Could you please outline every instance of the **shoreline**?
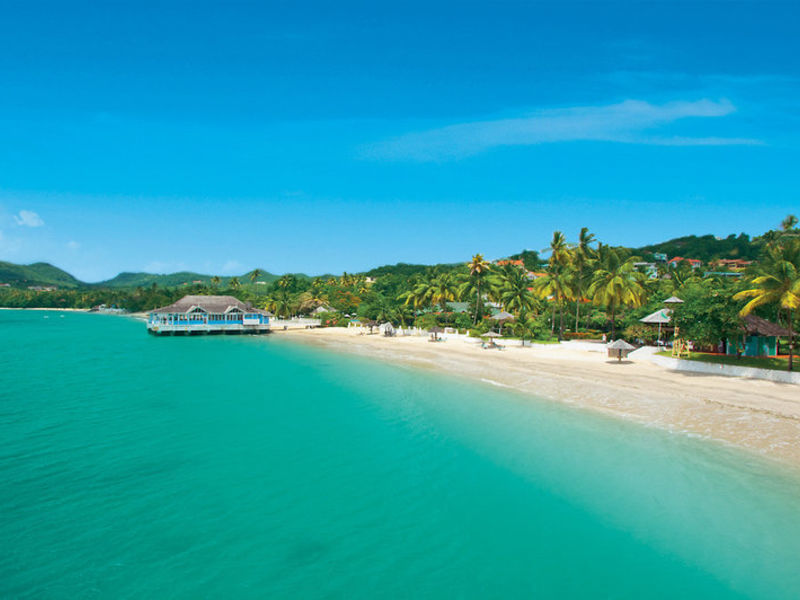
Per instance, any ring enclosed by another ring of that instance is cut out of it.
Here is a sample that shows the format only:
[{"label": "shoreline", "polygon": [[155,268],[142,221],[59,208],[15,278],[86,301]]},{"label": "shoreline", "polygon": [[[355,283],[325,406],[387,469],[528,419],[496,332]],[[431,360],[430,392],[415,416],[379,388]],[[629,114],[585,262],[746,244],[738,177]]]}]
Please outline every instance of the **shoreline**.
[{"label": "shoreline", "polygon": [[436,344],[420,336],[384,337],[380,335],[360,335],[355,330],[342,328],[276,330],[288,338],[321,347],[469,378],[479,382],[566,404],[679,434],[696,436],[749,451],[800,471],[800,395],[795,385],[758,380],[672,371],[645,360],[616,361],[607,359],[605,352],[570,348],[568,344],[525,347],[508,347],[502,351],[482,349],[477,341],[454,338]]},{"label": "shoreline", "polygon": [[35,311],[42,311],[65,312],[90,312],[90,309],[78,308],[57,308],[35,307],[0,307],[0,310],[12,310]]}]

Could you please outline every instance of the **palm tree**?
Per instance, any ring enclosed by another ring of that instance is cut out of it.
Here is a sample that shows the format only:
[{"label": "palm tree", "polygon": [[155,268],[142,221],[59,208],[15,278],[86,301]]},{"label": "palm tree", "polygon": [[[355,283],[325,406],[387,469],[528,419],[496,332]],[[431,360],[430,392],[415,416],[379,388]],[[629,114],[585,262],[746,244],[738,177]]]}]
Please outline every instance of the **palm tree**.
[{"label": "palm tree", "polygon": [[232,289],[237,290],[239,289],[241,284],[238,278],[239,277],[232,277],[229,282],[229,285]]},{"label": "palm tree", "polygon": [[584,227],[580,230],[578,243],[572,252],[571,261],[574,267],[573,278],[573,293],[576,303],[576,308],[575,331],[577,332],[579,328],[580,304],[586,294],[590,282],[591,270],[591,264],[596,256],[596,252],[591,246],[595,241],[595,236],[589,232],[588,227]]},{"label": "palm tree", "polygon": [[552,239],[549,248],[542,251],[550,251],[550,256],[548,260],[548,266],[550,269],[557,268],[562,268],[569,263],[569,246],[564,235],[561,231],[554,231]]},{"label": "palm tree", "polygon": [[506,328],[511,330],[512,334],[520,337],[523,347],[526,337],[532,340],[535,336],[535,330],[534,323],[530,320],[525,312],[522,312],[515,321],[507,324]]},{"label": "palm tree", "polygon": [[404,293],[400,294],[399,299],[403,300],[406,305],[410,304],[417,308],[439,305],[442,311],[447,311],[447,302],[456,300],[458,291],[456,277],[451,272],[446,272],[437,274],[434,272],[425,279],[421,280]]},{"label": "palm tree", "polygon": [[393,316],[398,322],[401,327],[405,327],[407,323],[411,321],[413,317],[413,313],[406,304],[401,304],[401,305],[394,307]]},{"label": "palm tree", "polygon": [[569,270],[556,268],[548,272],[534,281],[532,286],[535,293],[544,300],[549,298],[554,302],[551,320],[551,334],[555,329],[555,311],[557,307],[560,313],[559,340],[563,337],[563,302],[572,298],[573,296],[572,276]]},{"label": "palm tree", "polygon": [[795,228],[798,223],[798,218],[794,215],[789,214],[782,222],[781,225],[783,232],[790,232]]},{"label": "palm tree", "polygon": [[216,276],[211,277],[211,281],[212,285],[216,288],[220,285],[221,281],[221,277],[214,275]]},{"label": "palm tree", "polygon": [[274,296],[270,295],[265,298],[263,305],[263,308],[268,311],[275,313],[277,313],[278,309],[278,301]]},{"label": "palm tree", "polygon": [[260,277],[264,274],[263,273],[260,269],[256,268],[250,273],[249,277],[251,284],[255,284],[259,277]]},{"label": "palm tree", "polygon": [[500,288],[501,289],[500,296],[502,304],[505,309],[518,315],[534,310],[535,304],[535,300],[533,295],[529,289],[531,282],[526,275],[523,269],[512,267],[511,269],[504,271]]},{"label": "palm tree", "polygon": [[471,261],[467,263],[469,270],[469,278],[467,287],[474,288],[476,296],[476,309],[473,321],[473,326],[479,321],[482,304],[481,289],[481,285],[486,276],[490,272],[491,266],[489,262],[485,260],[482,254],[478,253],[472,257]]},{"label": "palm tree", "polygon": [[440,274],[429,281],[427,294],[431,305],[439,304],[443,312],[447,310],[447,302],[456,300],[457,291],[455,278],[452,273],[446,272]]},{"label": "palm tree", "polygon": [[765,256],[757,270],[755,276],[751,281],[752,287],[734,295],[734,300],[750,299],[739,312],[743,316],[750,313],[759,306],[771,304],[788,311],[790,336],[789,341],[789,358],[788,367],[789,371],[793,371],[794,336],[793,331],[795,310],[800,306],[800,240],[794,239],[782,244],[771,245],[767,247]]},{"label": "palm tree", "polygon": [[638,307],[643,303],[646,296],[646,292],[644,284],[644,276],[633,267],[638,257],[625,257],[622,251],[602,245],[598,250],[599,257],[598,262],[599,267],[595,272],[588,290],[594,304],[605,306],[610,310],[611,332],[612,341],[615,336],[615,318],[617,310],[622,306]]}]

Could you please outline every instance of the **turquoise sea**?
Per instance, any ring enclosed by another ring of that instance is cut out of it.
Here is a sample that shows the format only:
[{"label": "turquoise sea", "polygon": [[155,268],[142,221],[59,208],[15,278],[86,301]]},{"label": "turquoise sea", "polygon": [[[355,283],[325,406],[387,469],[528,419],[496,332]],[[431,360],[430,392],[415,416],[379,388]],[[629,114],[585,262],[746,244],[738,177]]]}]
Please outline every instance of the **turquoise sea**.
[{"label": "turquoise sea", "polygon": [[165,338],[148,337],[143,324],[124,317],[0,310],[0,598],[194,598],[799,598],[800,590],[800,481],[795,474],[744,453],[699,439],[627,423],[467,381],[306,346],[284,336]]}]

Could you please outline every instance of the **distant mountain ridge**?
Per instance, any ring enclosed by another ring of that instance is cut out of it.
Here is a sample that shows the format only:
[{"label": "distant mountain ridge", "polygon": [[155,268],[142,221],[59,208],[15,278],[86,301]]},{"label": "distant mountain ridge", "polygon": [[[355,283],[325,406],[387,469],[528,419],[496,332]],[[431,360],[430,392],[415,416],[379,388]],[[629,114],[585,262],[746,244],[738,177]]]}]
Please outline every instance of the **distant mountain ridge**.
[{"label": "distant mountain ridge", "polygon": [[727,258],[750,260],[757,259],[763,247],[759,238],[751,239],[749,235],[742,233],[737,236],[733,233],[725,238],[718,238],[710,234],[701,236],[690,235],[635,249],[636,253],[644,257],[657,253],[664,253],[670,258],[677,256],[688,258],[698,259],[706,263],[716,259]]},{"label": "distant mountain ridge", "polygon": [[[146,287],[150,286],[154,283],[161,287],[177,287],[183,285],[190,285],[197,282],[206,285],[211,285],[211,280],[213,276],[194,272],[183,271],[169,274],[154,274],[143,272],[123,272],[111,279],[93,284],[93,286],[115,288]],[[269,283],[280,277],[263,271],[257,280]],[[249,283],[249,273],[237,277],[243,285]],[[220,277],[221,285],[227,284],[234,276]]]},{"label": "distant mountain ridge", "polygon": [[[188,271],[165,274],[155,274],[140,272],[123,272],[111,279],[96,283],[85,283],[63,270],[48,263],[39,262],[28,265],[21,265],[0,261],[0,284],[9,283],[12,287],[23,288],[31,286],[56,286],[63,289],[85,288],[108,288],[117,289],[156,286],[164,288],[174,288],[196,284],[211,286],[212,276]],[[743,233],[738,235],[732,234],[722,239],[709,234],[701,236],[691,235],[637,248],[632,248],[633,252],[647,259],[652,259],[653,253],[663,253],[670,257],[679,256],[698,259],[706,263],[719,258],[738,258],[748,260],[757,260],[763,246],[763,240]],[[427,265],[403,263],[384,265],[359,273],[371,277],[386,275],[409,277],[435,266],[450,268],[456,264]],[[511,256],[525,259],[526,267],[534,269],[540,261],[537,251],[524,251]],[[262,270],[258,280],[267,283],[273,282],[281,276]],[[242,285],[250,285],[250,271],[237,277]],[[233,276],[220,277],[220,287],[225,288]],[[300,278],[310,278],[305,273],[290,274]]]},{"label": "distant mountain ridge", "polygon": [[40,262],[27,265],[21,265],[0,261],[0,283],[8,283],[15,287],[42,286],[56,286],[60,288],[72,289],[86,285],[65,271],[48,263]]}]

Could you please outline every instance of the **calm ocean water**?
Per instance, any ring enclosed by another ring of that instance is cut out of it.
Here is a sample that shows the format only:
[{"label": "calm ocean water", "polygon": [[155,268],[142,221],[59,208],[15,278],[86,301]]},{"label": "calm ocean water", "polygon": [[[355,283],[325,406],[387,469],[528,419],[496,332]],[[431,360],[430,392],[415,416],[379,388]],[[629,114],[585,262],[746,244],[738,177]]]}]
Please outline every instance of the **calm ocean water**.
[{"label": "calm ocean water", "polygon": [[283,337],[150,338],[140,322],[110,316],[0,310],[0,598],[799,598],[800,590],[800,480],[743,453],[702,441],[617,421],[476,384],[303,346]]}]

